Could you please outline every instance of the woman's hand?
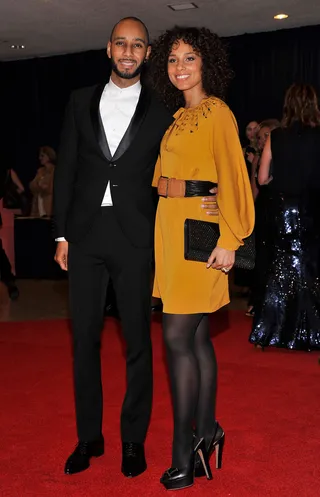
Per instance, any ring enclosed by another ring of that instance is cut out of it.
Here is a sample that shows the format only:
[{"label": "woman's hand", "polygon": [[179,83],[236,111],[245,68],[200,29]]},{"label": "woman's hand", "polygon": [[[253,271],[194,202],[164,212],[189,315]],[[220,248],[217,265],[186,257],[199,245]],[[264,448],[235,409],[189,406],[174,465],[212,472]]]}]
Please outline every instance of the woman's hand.
[{"label": "woman's hand", "polygon": [[250,152],[246,154],[246,159],[251,165],[255,157],[255,154],[252,152]]},{"label": "woman's hand", "polygon": [[216,247],[212,252],[212,253],[208,260],[207,264],[207,268],[211,267],[214,269],[221,270],[226,273],[233,267],[235,260],[235,251],[231,251],[220,247]]}]

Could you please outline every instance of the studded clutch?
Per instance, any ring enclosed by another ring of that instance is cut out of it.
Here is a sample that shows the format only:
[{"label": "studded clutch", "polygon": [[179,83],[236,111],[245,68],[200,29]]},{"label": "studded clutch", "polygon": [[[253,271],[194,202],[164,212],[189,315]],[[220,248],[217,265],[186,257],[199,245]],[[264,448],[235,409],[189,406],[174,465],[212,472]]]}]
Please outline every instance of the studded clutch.
[{"label": "studded clutch", "polygon": [[[184,256],[186,260],[202,262],[207,262],[207,261],[216,245],[220,236],[219,224],[215,223],[190,219],[186,219],[184,227]],[[240,246],[236,253],[234,266],[238,268],[250,270],[254,268],[255,262],[255,245],[254,234],[251,234],[250,236],[244,239],[244,245]]]}]

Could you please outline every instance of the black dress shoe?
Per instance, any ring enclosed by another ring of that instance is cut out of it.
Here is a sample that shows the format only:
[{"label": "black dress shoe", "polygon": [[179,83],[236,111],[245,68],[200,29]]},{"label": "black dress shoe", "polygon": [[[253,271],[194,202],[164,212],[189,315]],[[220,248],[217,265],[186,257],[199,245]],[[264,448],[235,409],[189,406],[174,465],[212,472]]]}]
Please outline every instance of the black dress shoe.
[{"label": "black dress shoe", "polygon": [[104,453],[104,440],[102,436],[97,440],[89,442],[84,441],[80,441],[77,445],[74,451],[67,460],[64,470],[65,474],[73,474],[81,472],[87,469],[90,465],[90,457],[101,457]]},{"label": "black dress shoe", "polygon": [[125,477],[134,477],[144,472],[147,468],[146,459],[145,461],[144,445],[139,443],[127,442],[122,443],[122,465],[121,470]]}]

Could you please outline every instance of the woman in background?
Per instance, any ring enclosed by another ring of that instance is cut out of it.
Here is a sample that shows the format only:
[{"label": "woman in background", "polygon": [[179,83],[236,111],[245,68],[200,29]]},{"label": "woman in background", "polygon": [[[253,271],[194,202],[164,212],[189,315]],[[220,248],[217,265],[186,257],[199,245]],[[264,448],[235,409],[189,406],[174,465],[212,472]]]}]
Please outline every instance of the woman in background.
[{"label": "woman in background", "polygon": [[259,126],[257,121],[252,121],[247,124],[246,129],[246,136],[248,143],[243,150],[248,172],[249,177],[251,178],[252,166],[253,161],[258,151],[257,144],[257,134]]},{"label": "woman in background", "polygon": [[273,130],[280,126],[280,122],[276,119],[269,119],[261,122],[258,126],[256,133],[256,153],[252,161],[251,174],[250,178],[251,182],[254,199],[256,200],[258,195],[260,191],[266,191],[266,189],[264,190],[257,180],[261,157],[265,144],[272,130]]},{"label": "woman in background", "polygon": [[51,217],[52,213],[53,189],[53,185],[54,169],[56,161],[56,153],[51,147],[47,146],[40,147],[39,158],[41,166],[38,170],[36,175],[30,184],[30,189],[33,195],[33,198],[31,214],[32,217]]},{"label": "woman in background", "polygon": [[260,123],[256,137],[257,139],[257,147],[258,151],[254,158],[252,165],[251,182],[252,190],[255,203],[255,236],[256,256],[255,267],[252,271],[251,280],[250,293],[246,315],[250,317],[254,316],[256,306],[261,301],[263,289],[265,285],[266,268],[272,256],[272,236],[269,223],[270,218],[269,199],[269,187],[266,185],[259,185],[257,179],[258,172],[260,167],[261,156],[266,142],[272,130],[281,125],[276,119],[269,119]]},{"label": "woman in background", "polygon": [[[281,128],[275,129],[267,139],[263,152],[258,173],[258,181],[260,185],[269,185],[271,195],[269,202],[269,214],[274,243],[274,258],[267,266],[267,276],[262,299],[256,307],[250,342],[261,347],[274,346],[292,349],[307,350],[320,349],[320,224],[319,204],[320,186],[320,116],[316,91],[310,85],[292,85],[286,93],[282,124]],[[272,161],[272,175],[270,170]]]},{"label": "woman in background", "polygon": [[[251,121],[247,124],[245,132],[247,141],[247,145],[243,149],[244,156],[247,168],[249,178],[251,179],[252,171],[252,165],[258,152],[257,143],[257,133],[259,126],[257,121]],[[250,294],[250,289],[252,285],[252,280],[253,270],[234,268],[234,283],[236,286],[241,288],[240,294],[243,298],[247,298]]]}]

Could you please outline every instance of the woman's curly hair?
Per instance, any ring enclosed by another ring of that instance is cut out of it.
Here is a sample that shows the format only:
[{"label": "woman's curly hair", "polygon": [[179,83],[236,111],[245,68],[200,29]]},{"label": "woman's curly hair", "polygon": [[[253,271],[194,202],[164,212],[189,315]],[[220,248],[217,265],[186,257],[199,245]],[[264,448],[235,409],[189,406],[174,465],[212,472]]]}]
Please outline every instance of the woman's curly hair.
[{"label": "woman's curly hair", "polygon": [[170,81],[167,72],[168,58],[174,44],[180,40],[193,47],[193,49],[202,59],[202,83],[205,93],[209,96],[213,95],[224,100],[228,85],[233,75],[233,73],[229,66],[227,54],[226,50],[221,40],[217,35],[206,28],[186,27],[175,26],[172,30],[168,30],[157,39],[152,45],[152,49],[149,61],[148,81],[151,86],[158,94],[167,107],[173,111],[184,105],[183,93],[176,88]]}]

